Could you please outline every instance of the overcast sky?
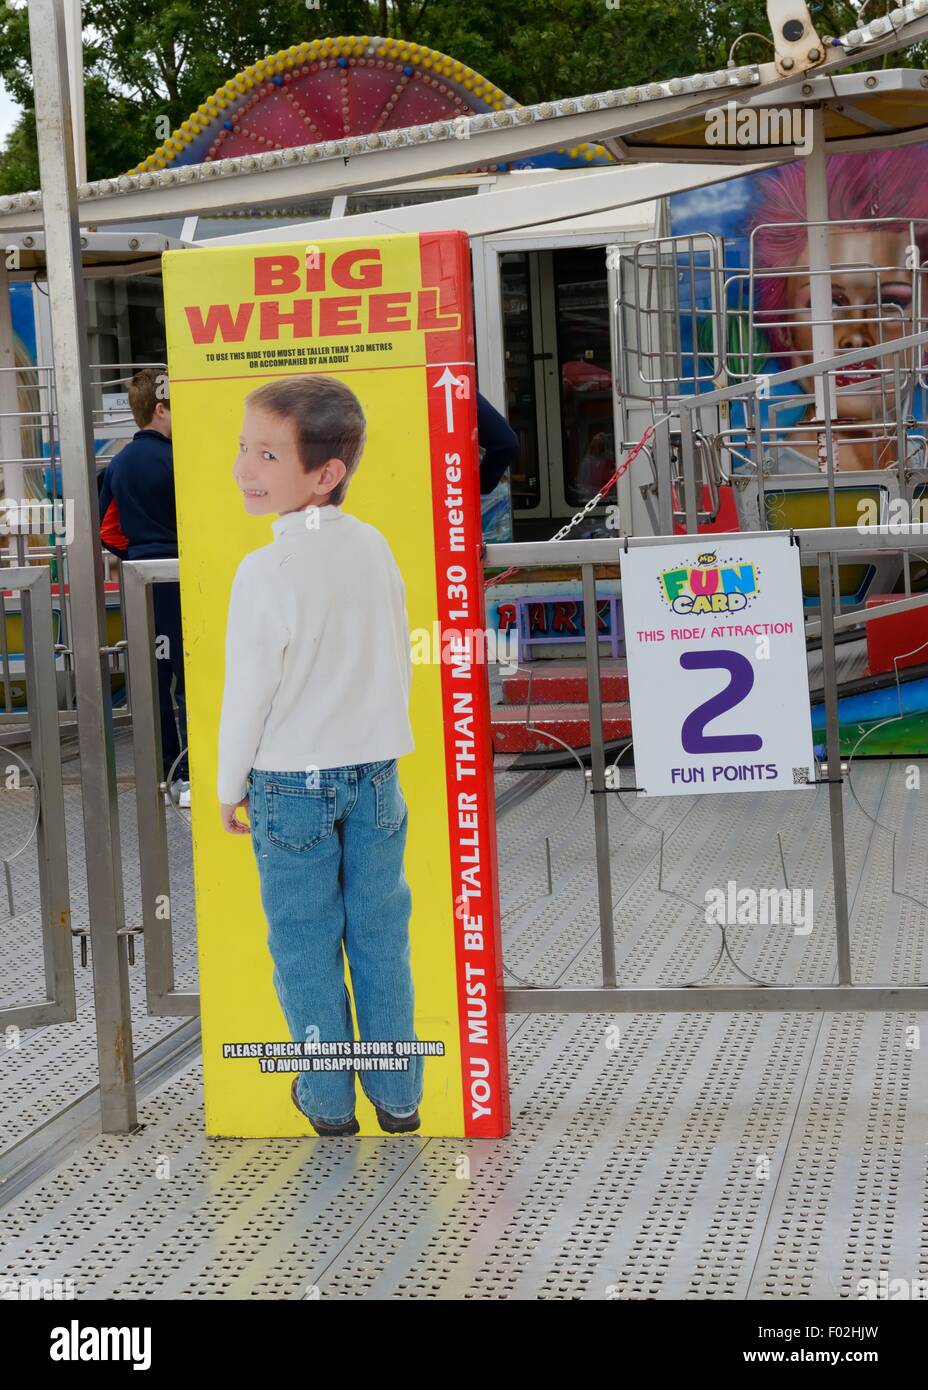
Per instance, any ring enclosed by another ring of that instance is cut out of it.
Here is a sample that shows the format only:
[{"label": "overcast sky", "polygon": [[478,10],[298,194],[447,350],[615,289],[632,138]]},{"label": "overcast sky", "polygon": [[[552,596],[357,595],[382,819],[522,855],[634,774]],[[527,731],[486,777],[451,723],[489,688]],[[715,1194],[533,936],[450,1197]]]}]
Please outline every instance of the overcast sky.
[{"label": "overcast sky", "polygon": [[11,99],[1,80],[0,83],[0,145],[1,147],[18,120],[20,109]]}]

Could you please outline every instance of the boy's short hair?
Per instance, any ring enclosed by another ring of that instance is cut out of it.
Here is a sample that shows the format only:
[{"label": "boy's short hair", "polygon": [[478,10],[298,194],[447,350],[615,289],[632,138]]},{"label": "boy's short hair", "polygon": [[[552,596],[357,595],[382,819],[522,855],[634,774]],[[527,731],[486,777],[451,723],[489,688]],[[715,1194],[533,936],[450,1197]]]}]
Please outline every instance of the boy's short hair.
[{"label": "boy's short hair", "polygon": [[256,405],[292,422],[296,431],[300,458],[306,472],[311,472],[322,467],[329,459],[338,458],[345,463],[346,475],[330,495],[332,505],[340,505],[361,458],[365,444],[366,420],[360,402],[350,388],[335,378],[319,374],[307,374],[302,376],[273,381],[249,393],[245,403]]},{"label": "boy's short hair", "polygon": [[160,403],[170,408],[168,377],[166,371],[153,368],[143,368],[131,379],[128,386],[128,396],[129,406],[134,419],[139,428],[144,428],[150,424],[154,416],[156,405]]}]

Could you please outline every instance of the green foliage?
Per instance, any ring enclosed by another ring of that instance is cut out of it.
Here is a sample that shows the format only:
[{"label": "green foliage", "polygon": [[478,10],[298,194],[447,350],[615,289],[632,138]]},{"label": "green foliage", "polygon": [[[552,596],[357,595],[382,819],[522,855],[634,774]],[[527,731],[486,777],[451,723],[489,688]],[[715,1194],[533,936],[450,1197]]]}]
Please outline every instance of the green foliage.
[{"label": "green foliage", "polygon": [[[349,33],[387,34],[429,44],[467,63],[520,101],[532,102],[724,67],[732,40],[751,29],[768,34],[765,0],[622,0],[614,7],[606,0],[469,0],[464,6],[425,0],[322,0],[316,10],[301,0],[236,0],[230,4],[213,4],[206,0],[84,0],[85,106],[90,179],[112,175],[138,162],[159,143],[159,117],[175,128],[208,94],[257,58],[305,39]],[[0,2],[0,76],[25,112],[0,156],[0,193],[38,187],[28,22],[24,0]],[[810,8],[821,33],[837,34],[853,26],[856,13],[845,0],[812,1]],[[745,38],[736,53],[744,61],[769,58],[769,46],[756,38]],[[892,65],[921,65],[925,55],[913,50],[893,55]],[[894,7],[895,0],[869,0],[867,19]]]}]

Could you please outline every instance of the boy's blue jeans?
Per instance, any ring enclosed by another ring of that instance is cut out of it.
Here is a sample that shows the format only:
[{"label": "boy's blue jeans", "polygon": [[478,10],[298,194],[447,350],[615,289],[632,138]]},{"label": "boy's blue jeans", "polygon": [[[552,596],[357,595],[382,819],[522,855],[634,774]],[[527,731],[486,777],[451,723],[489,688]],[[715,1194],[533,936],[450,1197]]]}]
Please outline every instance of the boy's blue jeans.
[{"label": "boy's blue jeans", "polygon": [[[252,770],[249,780],[249,812],[277,993],[294,1040],[354,1041],[350,1002],[344,978],[344,952],[350,972],[361,1041],[414,1041],[415,1033],[408,925],[412,901],[403,866],[408,815],[395,760],[305,773]],[[355,1111],[355,1072],[334,1070],[300,1072],[297,1090],[300,1107],[312,1118],[327,1124],[348,1123]],[[406,1071],[360,1071],[358,1075],[367,1098],[393,1116],[410,1115],[422,1097],[423,1057],[409,1057]]]}]

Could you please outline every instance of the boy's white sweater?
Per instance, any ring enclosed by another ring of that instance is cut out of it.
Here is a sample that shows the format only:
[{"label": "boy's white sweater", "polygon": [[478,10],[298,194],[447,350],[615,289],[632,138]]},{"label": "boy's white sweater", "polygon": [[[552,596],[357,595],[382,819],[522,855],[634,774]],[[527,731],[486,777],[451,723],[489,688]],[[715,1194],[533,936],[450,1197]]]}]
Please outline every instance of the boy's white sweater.
[{"label": "boy's white sweater", "polygon": [[375,528],[333,506],[286,514],[273,522],[274,542],[243,557],[232,585],[228,615],[225,683],[220,727],[218,792],[221,802],[236,803],[244,797],[249,770],[305,771],[387,760],[410,752],[415,747],[408,712],[411,666],[404,584],[386,539]]}]

